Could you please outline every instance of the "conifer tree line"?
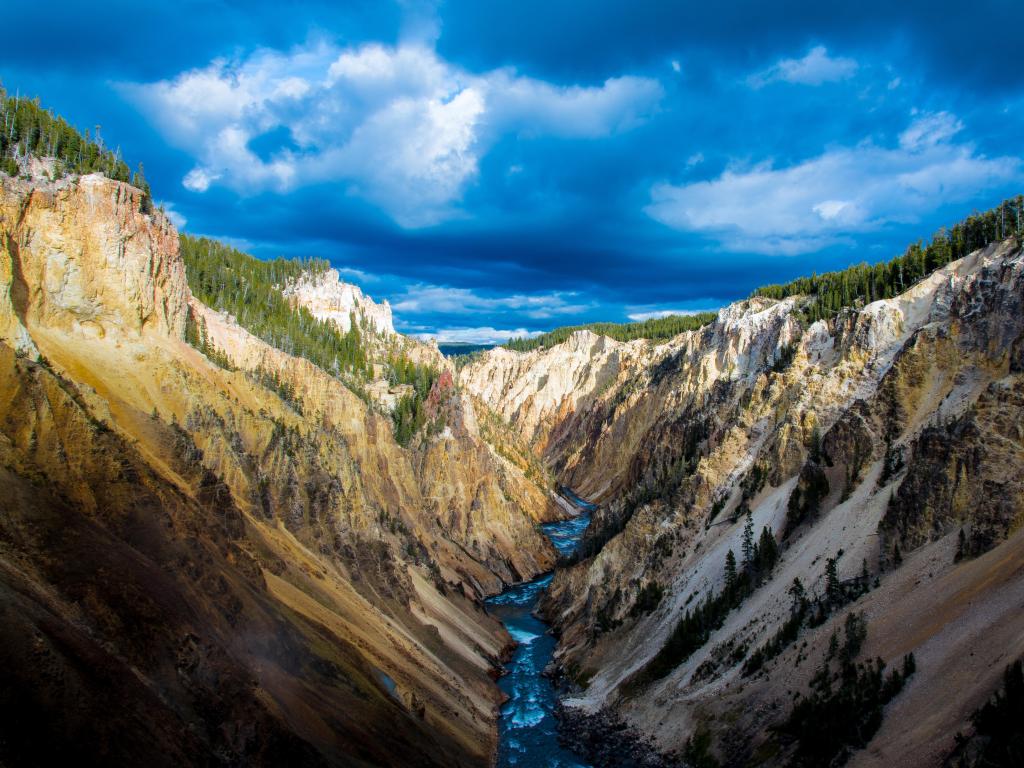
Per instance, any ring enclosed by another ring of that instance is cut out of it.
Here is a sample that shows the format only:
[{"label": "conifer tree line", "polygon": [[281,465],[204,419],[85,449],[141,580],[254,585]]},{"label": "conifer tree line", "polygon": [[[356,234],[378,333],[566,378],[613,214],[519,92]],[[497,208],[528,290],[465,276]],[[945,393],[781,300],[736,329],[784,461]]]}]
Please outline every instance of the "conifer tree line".
[{"label": "conifer tree line", "polygon": [[188,281],[193,294],[211,308],[231,314],[240,325],[269,344],[289,354],[305,358],[334,375],[348,374],[358,379],[366,379],[368,364],[358,323],[353,323],[348,333],[341,333],[333,323],[317,319],[304,307],[293,306],[282,294],[281,288],[305,272],[322,273],[330,267],[323,259],[287,259],[261,260],[214,240],[182,234],[180,240]]},{"label": "conifer tree line", "polygon": [[904,656],[899,667],[886,672],[887,664],[880,658],[860,663],[855,661],[867,636],[867,623],[862,614],[851,613],[846,616],[843,633],[846,639],[840,644],[838,630],[833,632],[827,653],[811,682],[811,690],[807,696],[798,696],[788,717],[775,731],[782,742],[795,741],[795,749],[788,765],[794,768],[815,768],[840,766],[846,763],[853,752],[866,746],[882,724],[885,705],[899,693],[916,670],[916,661],[913,652]]},{"label": "conifer tree line", "polygon": [[[193,294],[210,308],[230,313],[241,326],[272,346],[294,356],[302,357],[341,379],[359,396],[368,401],[364,386],[373,375],[366,335],[372,331],[354,315],[351,319],[350,330],[343,333],[334,322],[317,319],[304,307],[294,305],[281,293],[284,287],[304,274],[324,274],[331,266],[325,259],[285,259],[261,260],[215,240],[183,234],[179,238],[188,281]],[[393,352],[386,359],[387,379],[391,385],[409,385],[412,392],[401,397],[392,415],[396,439],[404,446],[425,424],[424,403],[438,375],[433,367],[417,365],[401,352]],[[222,367],[229,367],[226,356],[209,343],[204,325],[189,314],[186,325],[186,340]],[[265,382],[298,409],[302,404],[279,383],[265,378]]]},{"label": "conifer tree line", "polygon": [[724,585],[722,591],[714,595],[710,594],[692,610],[688,608],[661,649],[627,684],[627,688],[635,691],[658,679],[665,677],[707,642],[713,632],[721,627],[730,612],[741,605],[771,574],[779,558],[779,550],[774,536],[767,526],[763,527],[760,536],[755,539],[752,514],[748,509],[741,539],[742,562],[738,563],[732,548],[726,554],[724,570]]},{"label": "conifer tree line", "polygon": [[[974,251],[1009,237],[1024,235],[1024,195],[1018,195],[983,213],[976,213],[949,228],[940,229],[926,246],[920,242],[910,245],[902,255],[877,265],[860,264],[841,270],[799,278],[787,283],[767,285],[756,289],[751,295],[781,300],[793,295],[807,295],[813,298],[801,311],[806,322],[832,318],[844,308],[862,306],[877,300],[897,296],[937,269]],[[561,327],[532,338],[515,338],[504,344],[507,348],[522,352],[549,348],[565,341],[575,331],[586,330],[621,341],[642,338],[656,340],[671,338],[685,331],[698,329],[712,322],[717,315],[712,311],[692,315],[675,315],[632,323],[596,323]]]},{"label": "conifer tree line", "polygon": [[99,172],[114,180],[131,183],[143,191],[142,205],[146,213],[151,209],[151,190],[145,178],[142,163],[134,174],[121,156],[119,148],[112,151],[104,146],[98,127],[93,137],[87,128],[84,135],[62,118],[42,108],[38,99],[28,99],[16,94],[12,97],[0,84],[0,172],[16,177],[21,171],[19,162],[30,156],[55,158],[54,177],[59,178],[69,174],[86,174]]},{"label": "conifer tree line", "polygon": [[995,242],[1024,233],[1024,196],[1018,196],[982,213],[975,213],[948,229],[940,229],[926,246],[919,241],[909,246],[903,254],[887,262],[874,265],[863,263],[842,270],[800,278],[784,284],[769,285],[756,289],[752,295],[776,299],[797,295],[808,295],[814,298],[802,311],[807,322],[832,318],[844,308],[861,306],[880,299],[891,298],[904,292],[917,282],[948,263]]},{"label": "conifer tree line", "polygon": [[197,349],[218,366],[229,371],[236,370],[225,352],[214,345],[209,339],[207,325],[204,318],[195,316],[190,306],[186,315],[185,333],[184,340]]},{"label": "conifer tree line", "polygon": [[872,586],[866,560],[862,561],[860,575],[844,581],[838,578],[838,561],[843,553],[841,549],[837,555],[826,559],[824,594],[810,596],[799,578],[794,579],[787,591],[792,601],[789,616],[769,640],[751,653],[745,661],[742,670],[742,676],[750,676],[761,670],[765,663],[778,656],[797,640],[803,627],[818,627],[825,623],[829,616],[868,592]]},{"label": "conifer tree line", "polygon": [[622,323],[600,322],[559,328],[532,338],[513,338],[504,345],[515,351],[526,352],[538,349],[547,349],[566,341],[575,331],[586,330],[621,341],[629,341],[642,338],[652,340],[657,340],[671,338],[686,331],[699,329],[713,321],[717,316],[717,312],[702,312],[691,315],[674,315],[631,323]]}]

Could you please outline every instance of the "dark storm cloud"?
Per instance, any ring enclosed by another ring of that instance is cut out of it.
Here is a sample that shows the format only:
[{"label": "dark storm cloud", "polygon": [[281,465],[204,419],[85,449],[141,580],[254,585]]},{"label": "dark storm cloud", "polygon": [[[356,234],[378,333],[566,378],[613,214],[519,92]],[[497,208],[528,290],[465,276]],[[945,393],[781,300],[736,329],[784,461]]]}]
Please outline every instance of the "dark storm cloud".
[{"label": "dark storm cloud", "polygon": [[729,4],[476,2],[442,3],[61,3],[4,10],[10,30],[0,68],[6,87],[37,96],[82,128],[95,126],[133,162],[142,160],[155,192],[191,232],[223,237],[260,255],[322,255],[375,296],[392,299],[404,328],[421,333],[454,328],[465,338],[669,310],[696,310],[741,297],[758,285],[860,261],[887,258],[940,226],[1020,190],[1024,57],[1019,46],[992,39],[997,30],[1020,29],[1024,7],[1014,2],[981,2],[953,7],[915,2]]}]

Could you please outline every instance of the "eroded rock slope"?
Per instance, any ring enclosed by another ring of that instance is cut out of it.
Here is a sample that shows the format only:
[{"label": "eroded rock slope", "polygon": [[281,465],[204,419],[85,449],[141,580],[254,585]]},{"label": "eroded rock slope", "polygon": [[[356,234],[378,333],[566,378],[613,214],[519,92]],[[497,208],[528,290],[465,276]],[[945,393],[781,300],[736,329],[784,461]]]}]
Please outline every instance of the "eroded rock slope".
[{"label": "eroded rock slope", "polygon": [[[0,544],[0,646],[2,658],[0,762],[15,764],[164,764],[487,765],[495,748],[499,691],[491,680],[510,641],[502,627],[483,612],[480,598],[551,567],[555,553],[534,525],[552,513],[543,479],[517,458],[518,437],[499,428],[443,374],[427,402],[448,424],[441,434],[419,436],[408,450],[394,442],[391,421],[314,365],[276,350],[192,297],[178,250],[178,235],[162,213],[142,213],[139,190],[97,175],[51,182],[0,177],[0,470],[3,492]],[[216,365],[182,339],[189,309],[206,320],[206,333],[230,364]],[[390,333],[386,307],[371,321]]]},{"label": "eroded rock slope", "polygon": [[[1022,346],[1024,342],[1024,260],[1013,238],[941,268],[901,295],[810,324],[800,315],[805,298],[753,299],[723,308],[716,322],[663,343],[620,343],[582,331],[554,348],[526,353],[495,349],[461,371],[461,383],[507,417],[564,482],[599,504],[580,563],[557,572],[544,608],[560,632],[559,665],[577,684],[568,706],[619,717],[664,751],[681,750],[697,730],[710,730],[713,753],[726,765],[786,764],[800,747],[777,729],[824,659],[834,630],[842,637],[847,615],[863,613],[869,627],[860,659],[881,658],[892,666],[913,651],[918,670],[890,705],[881,730],[853,760],[864,765],[938,765],[953,746],[953,735],[993,690],[1005,665],[1024,653],[1024,621],[1014,603],[1024,585],[1024,486]],[[780,555],[770,568],[751,569],[752,586],[703,638],[677,631],[682,617],[727,590],[727,555],[731,549],[741,570],[748,516],[755,544],[766,530]],[[768,650],[798,609],[791,590],[797,578],[818,614]]]}]

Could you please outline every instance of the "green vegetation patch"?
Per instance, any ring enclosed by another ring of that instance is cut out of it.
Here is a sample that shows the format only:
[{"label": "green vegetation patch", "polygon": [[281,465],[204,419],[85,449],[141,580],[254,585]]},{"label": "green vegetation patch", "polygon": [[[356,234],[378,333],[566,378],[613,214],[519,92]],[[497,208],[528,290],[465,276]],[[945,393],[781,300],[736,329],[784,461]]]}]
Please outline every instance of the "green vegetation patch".
[{"label": "green vegetation patch", "polygon": [[60,178],[68,174],[102,173],[111,179],[131,183],[143,192],[142,208],[145,213],[151,212],[152,204],[149,184],[145,181],[142,164],[133,175],[121,157],[119,148],[112,151],[104,146],[99,136],[92,137],[87,129],[83,134],[62,118],[42,108],[38,100],[9,95],[0,85],[0,171],[14,177],[20,174],[19,161],[30,156],[55,158],[54,178]]},{"label": "green vegetation patch", "polygon": [[526,352],[538,349],[548,349],[565,341],[576,331],[586,330],[620,341],[629,341],[637,339],[660,340],[674,337],[683,332],[699,329],[713,321],[717,316],[717,312],[702,312],[692,315],[675,315],[631,323],[618,323],[602,322],[573,326],[562,327],[532,338],[515,338],[504,344],[507,348],[517,351]]},{"label": "green vegetation patch", "polygon": [[764,286],[754,291],[752,295],[780,300],[795,295],[807,295],[813,298],[801,311],[808,322],[832,318],[844,308],[855,307],[901,294],[917,282],[943,266],[972,252],[1013,235],[1020,236],[1024,228],[1024,196],[1017,197],[985,212],[972,215],[948,229],[941,229],[926,246],[919,242],[908,247],[903,255],[875,265],[859,264],[846,269],[797,279],[787,283]]},{"label": "green vegetation patch", "polygon": [[[439,374],[434,368],[415,364],[401,352],[392,352],[383,360],[372,360],[366,337],[371,332],[353,316],[349,332],[343,332],[334,322],[317,319],[307,308],[292,304],[282,293],[284,286],[306,274],[322,274],[331,267],[324,259],[285,259],[261,260],[215,240],[181,234],[181,250],[190,287],[194,295],[212,309],[231,313],[239,325],[272,346],[288,354],[304,358],[343,381],[353,392],[368,402],[365,386],[372,376],[372,363],[379,362],[385,366],[387,380],[392,386],[409,385],[412,391],[400,398],[392,416],[397,441],[404,446],[427,422],[424,404]],[[226,357],[208,343],[203,325],[191,319],[186,328],[186,339],[222,367],[228,367]],[[261,381],[301,411],[301,404],[290,390],[269,374],[261,371]]]},{"label": "green vegetation patch", "polygon": [[743,535],[743,563],[738,567],[734,552],[730,549],[726,555],[725,572],[725,587],[716,595],[710,595],[693,609],[687,609],[662,648],[623,687],[630,693],[638,691],[655,681],[666,676],[706,643],[713,632],[722,626],[730,611],[738,607],[764,581],[769,578],[778,560],[779,555],[776,542],[771,532],[765,526],[758,540],[754,539],[752,517],[748,512]]}]

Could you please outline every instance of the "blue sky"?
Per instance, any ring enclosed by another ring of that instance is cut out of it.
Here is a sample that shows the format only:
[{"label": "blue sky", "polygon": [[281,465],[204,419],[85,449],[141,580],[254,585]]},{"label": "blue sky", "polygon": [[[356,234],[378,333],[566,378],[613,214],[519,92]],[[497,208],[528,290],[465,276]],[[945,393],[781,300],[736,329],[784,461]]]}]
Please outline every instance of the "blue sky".
[{"label": "blue sky", "polygon": [[766,282],[892,256],[940,226],[1024,190],[1024,49],[1016,40],[1024,24],[1024,3],[999,0],[939,4],[920,2],[811,3],[497,2],[199,3],[150,4],[129,2],[19,4],[4,11],[7,25],[0,77],[7,88],[38,97],[82,128],[100,125],[107,144],[120,145],[129,162],[143,161],[155,195],[185,230],[227,240],[257,255],[325,256],[372,296],[391,300],[400,329],[452,341],[493,341],[563,325],[717,307]]}]

